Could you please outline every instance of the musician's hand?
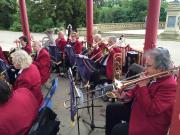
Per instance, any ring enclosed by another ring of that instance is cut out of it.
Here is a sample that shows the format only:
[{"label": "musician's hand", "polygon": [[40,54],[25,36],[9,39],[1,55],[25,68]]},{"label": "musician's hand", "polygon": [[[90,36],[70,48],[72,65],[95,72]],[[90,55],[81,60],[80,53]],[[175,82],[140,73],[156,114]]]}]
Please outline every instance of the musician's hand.
[{"label": "musician's hand", "polygon": [[20,43],[20,41],[21,40],[17,39],[12,43]]},{"label": "musician's hand", "polygon": [[[140,87],[148,86],[146,85],[148,84],[150,80],[148,79],[142,79],[142,81],[140,81],[136,84]],[[142,78],[146,77],[146,75],[144,74],[139,77]]]},{"label": "musician's hand", "polygon": [[131,101],[133,99],[129,97],[126,95],[126,92],[122,91],[121,94],[119,94],[118,100],[122,103],[127,103]]}]

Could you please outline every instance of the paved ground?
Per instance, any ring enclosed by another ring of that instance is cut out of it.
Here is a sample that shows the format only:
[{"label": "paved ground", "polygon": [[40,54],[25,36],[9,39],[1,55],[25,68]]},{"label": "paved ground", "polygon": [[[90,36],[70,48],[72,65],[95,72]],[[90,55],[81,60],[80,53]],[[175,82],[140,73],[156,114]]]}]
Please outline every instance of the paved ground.
[{"label": "paved ground", "polygon": [[[61,121],[60,132],[61,135],[78,135],[77,124],[76,124],[74,128],[70,128],[70,115],[69,110],[66,110],[63,106],[64,101],[69,98],[69,83],[67,78],[65,78],[59,77],[59,85],[56,93],[53,98],[53,104],[54,102],[53,108],[58,115],[58,117]],[[172,56],[173,61],[176,65],[180,65],[180,42],[174,41],[166,41],[158,40],[158,46],[160,46],[168,48]],[[23,33],[18,32],[0,31],[0,45],[2,46],[3,50],[8,50],[12,47],[15,47],[15,44],[12,42],[19,37]],[[102,128],[105,124],[105,116],[104,118],[105,112],[105,107],[107,103],[102,102],[100,99],[95,101],[95,105],[103,104],[102,105],[104,106],[100,108],[95,108],[95,122],[96,126],[101,126]],[[90,121],[88,116],[87,109],[83,109],[79,111],[80,117],[81,115],[80,122],[80,129],[81,135],[86,135],[90,132],[90,127],[83,123],[82,120],[83,119]],[[144,42],[144,39],[131,39],[127,38],[126,40],[126,44],[129,44],[134,48],[142,50]],[[95,129],[92,133],[92,135],[104,135],[104,130],[102,129]],[[46,34],[40,34],[32,33],[35,39],[41,40],[45,35]],[[44,88],[43,91],[45,93],[47,92]]]}]

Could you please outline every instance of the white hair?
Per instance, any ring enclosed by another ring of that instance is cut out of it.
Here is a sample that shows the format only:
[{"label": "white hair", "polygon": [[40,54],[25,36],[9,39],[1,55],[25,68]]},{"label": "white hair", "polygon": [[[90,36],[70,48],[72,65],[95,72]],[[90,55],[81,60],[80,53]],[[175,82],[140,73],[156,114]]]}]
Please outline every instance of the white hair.
[{"label": "white hair", "polygon": [[20,67],[20,69],[25,69],[29,67],[32,63],[32,59],[30,55],[28,55],[28,53],[26,51],[22,50],[19,50],[15,51],[15,52],[11,54],[13,63],[18,64]]}]

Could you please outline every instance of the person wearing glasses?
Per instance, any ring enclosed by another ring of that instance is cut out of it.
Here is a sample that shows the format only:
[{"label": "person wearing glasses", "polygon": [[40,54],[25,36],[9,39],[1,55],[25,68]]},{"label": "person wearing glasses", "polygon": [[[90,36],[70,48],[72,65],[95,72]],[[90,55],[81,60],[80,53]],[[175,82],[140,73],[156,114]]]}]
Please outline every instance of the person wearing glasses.
[{"label": "person wearing glasses", "polygon": [[141,77],[146,77],[152,75],[157,74],[157,76],[153,78],[146,79],[138,82],[135,87],[130,90],[119,93],[118,90],[114,92],[118,98],[123,104],[117,105],[117,102],[113,105],[108,105],[106,109],[106,135],[167,135],[168,130],[170,125],[172,112],[176,94],[176,81],[173,75],[169,74],[158,75],[158,74],[164,72],[162,71],[167,71],[173,67],[169,52],[166,48],[155,48],[145,53],[145,60],[146,58],[144,73]]}]

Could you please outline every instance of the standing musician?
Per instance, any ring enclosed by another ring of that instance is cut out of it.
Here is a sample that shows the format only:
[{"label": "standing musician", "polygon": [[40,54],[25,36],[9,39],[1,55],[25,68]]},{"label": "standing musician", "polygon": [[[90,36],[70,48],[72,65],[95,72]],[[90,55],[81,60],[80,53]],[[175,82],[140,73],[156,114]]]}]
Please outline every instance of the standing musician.
[{"label": "standing musician", "polygon": [[106,59],[103,63],[103,65],[106,65],[106,73],[107,79],[112,81],[113,77],[112,79],[113,75],[113,56],[117,53],[121,53],[121,49],[117,46],[117,38],[115,36],[111,36],[110,38],[109,36],[108,43],[108,49],[109,53]]},{"label": "standing musician", "polygon": [[95,62],[97,60],[99,62],[101,57],[102,57],[104,50],[105,49],[107,45],[104,43],[103,44],[102,38],[100,34],[96,34],[94,37],[94,44],[92,46],[92,50],[89,55],[90,59],[94,60]]},{"label": "standing musician", "polygon": [[48,79],[50,75],[50,71],[51,63],[49,52],[44,48],[42,48],[42,46],[41,42],[37,41],[34,41],[32,45],[33,50],[37,53],[36,54],[34,58],[33,64],[34,64],[38,67],[41,77],[41,84],[44,84]]},{"label": "standing musician", "polygon": [[2,80],[0,80],[0,125],[0,134],[3,135],[26,135],[32,126],[33,123],[37,116],[39,106],[37,101],[33,94],[31,93],[29,89],[25,88],[19,88],[14,91],[12,91],[7,83]]},{"label": "standing musician", "polygon": [[[134,88],[128,91],[123,91],[121,94],[116,91],[113,92],[118,96],[119,100],[129,104],[130,100],[133,102],[131,106],[126,104],[121,104],[117,105],[117,103],[108,105],[106,109],[106,135],[167,135],[168,130],[170,125],[172,112],[173,108],[173,105],[175,101],[176,89],[176,81],[172,75],[167,74],[167,75],[158,76],[155,78],[151,78],[144,80],[138,81]],[[172,63],[170,59],[170,55],[168,50],[163,48],[156,48],[151,50],[145,54],[146,58],[145,69],[144,75],[139,77],[146,77],[152,75],[157,74],[164,71],[168,71],[168,69],[172,68]],[[127,122],[121,122],[125,120]]]},{"label": "standing musician", "polygon": [[30,56],[23,50],[18,50],[11,54],[12,56],[12,62],[15,68],[18,69],[19,69],[19,71],[14,84],[13,87],[14,91],[15,90],[19,88],[26,88],[30,90],[36,98],[40,106],[42,104],[43,100],[43,96],[41,90],[41,79],[39,71],[36,65],[32,64],[32,60],[31,56]]},{"label": "standing musician", "polygon": [[71,34],[71,39],[69,39],[68,44],[69,44],[73,47],[74,51],[75,54],[79,54],[82,53],[83,45],[78,39],[79,37],[78,38],[78,33],[74,32]]}]

